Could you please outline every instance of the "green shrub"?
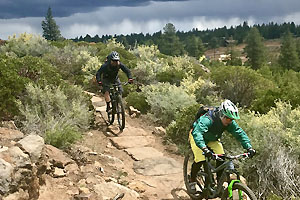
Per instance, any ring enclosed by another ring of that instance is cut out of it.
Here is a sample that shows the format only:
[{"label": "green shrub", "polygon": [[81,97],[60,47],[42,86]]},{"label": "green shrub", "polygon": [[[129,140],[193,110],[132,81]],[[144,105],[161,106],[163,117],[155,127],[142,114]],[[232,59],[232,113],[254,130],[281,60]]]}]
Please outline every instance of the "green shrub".
[{"label": "green shrub", "polygon": [[49,44],[46,39],[38,35],[35,35],[24,33],[18,37],[14,36],[10,37],[9,38],[5,45],[0,47],[0,52],[5,53],[12,53],[18,56],[18,57],[29,56],[37,56],[39,57],[51,51],[54,47]]},{"label": "green shrub", "polygon": [[6,118],[7,119],[12,117],[18,113],[18,110],[16,104],[16,100],[22,95],[25,88],[25,84],[31,82],[35,82],[41,85],[52,84],[60,84],[61,78],[55,69],[48,63],[44,61],[40,58],[29,56],[21,57],[23,58],[12,57],[4,55],[0,55],[0,99],[1,103],[0,108],[0,119]]},{"label": "green shrub", "polygon": [[156,46],[139,46],[132,51],[134,55],[139,58],[137,64],[136,68],[133,69],[134,73],[136,76],[138,81],[142,84],[148,85],[149,84],[154,84],[158,81],[163,82],[168,82],[172,84],[180,85],[180,81],[184,78],[191,76],[197,80],[200,75],[203,76],[204,72],[199,64],[193,59],[187,56],[174,57],[162,55],[159,51]]},{"label": "green shrub", "polygon": [[121,62],[127,66],[128,68],[133,69],[136,67],[137,63],[137,59],[135,55],[131,52],[126,50],[124,46],[120,43],[118,43],[115,39],[111,39],[113,40],[109,40],[106,44],[101,43],[97,43],[96,46],[99,51],[98,51],[97,55],[100,61],[104,63],[104,60],[105,62],[107,56],[113,51],[117,51],[119,53]]},{"label": "green shrub", "polygon": [[274,83],[275,87],[267,88],[265,90],[261,91],[259,96],[252,102],[251,108],[262,113],[267,113],[271,107],[275,106],[275,101],[280,100],[288,102],[294,107],[300,106],[300,102],[298,97],[300,94],[300,90],[298,86],[300,79],[300,73],[295,71],[291,70],[278,69],[277,66],[271,66],[269,67],[265,66],[258,71],[265,77]]},{"label": "green shrub", "polygon": [[168,83],[158,83],[158,84],[146,86],[142,89],[142,91],[146,97],[146,101],[150,106],[150,113],[153,114],[153,119],[158,122],[164,125],[168,125],[175,117],[176,113],[181,111],[185,107],[196,103],[194,96],[186,93],[184,89],[175,86]]},{"label": "green shrub", "polygon": [[180,85],[180,81],[184,78],[184,74],[180,71],[172,70],[172,69],[170,70],[161,72],[156,74],[156,80],[158,80],[160,82],[164,82],[164,83],[168,82],[168,83],[177,85],[178,86]]},{"label": "green shrub", "polygon": [[45,136],[45,143],[52,145],[58,148],[66,148],[81,138],[82,136],[79,131],[75,129],[70,127],[62,127],[61,129],[59,128],[52,130],[50,130],[46,131]]},{"label": "green shrub", "polygon": [[206,80],[201,86],[195,90],[196,100],[197,102],[206,105],[219,105],[222,100],[217,89],[217,85],[208,80]]},{"label": "green shrub", "polygon": [[59,48],[63,48],[68,45],[74,44],[75,43],[71,40],[64,39],[66,40],[52,41],[47,41],[53,46]]},{"label": "green shrub", "polygon": [[271,88],[275,87],[274,83],[271,81],[262,77],[262,75],[255,71],[249,68],[241,66],[222,66],[224,67],[219,67],[213,70],[212,77],[213,81],[216,83],[223,98],[232,100],[233,102],[238,103],[242,106],[250,107],[252,101],[262,95],[266,91]]},{"label": "green shrub", "polygon": [[126,101],[128,106],[132,106],[140,111],[144,114],[147,113],[148,110],[150,110],[150,106],[149,105],[146,101],[146,99],[145,95],[141,92],[130,92],[126,98]]},{"label": "green shrub", "polygon": [[17,108],[15,104],[16,99],[20,95],[24,88],[25,83],[29,80],[19,76],[18,71],[18,69],[14,67],[17,60],[13,59],[7,59],[7,57],[3,56],[1,56],[0,61],[0,102],[1,100],[0,109],[0,119],[6,118],[6,119],[10,118],[16,114],[17,114]]},{"label": "green shrub", "polygon": [[195,116],[197,112],[200,107],[200,104],[194,104],[186,107],[176,114],[174,121],[169,124],[166,130],[167,131],[167,135],[172,141],[173,142],[178,145],[182,145],[189,146],[188,138],[189,132],[191,129],[193,121],[194,123]]},{"label": "green shrub", "polygon": [[[280,102],[276,102],[276,107],[272,108],[267,114],[261,115],[256,115],[253,113],[247,113],[241,116],[241,119],[238,123],[246,132],[250,138],[253,146],[257,150],[257,154],[253,159],[249,160],[241,166],[245,177],[246,177],[251,188],[255,189],[257,194],[263,199],[271,193],[283,198],[284,199],[291,199],[292,196],[296,197],[300,195],[299,190],[300,184],[299,179],[300,175],[299,166],[299,161],[300,151],[298,147],[300,144],[299,126],[300,108],[292,109],[290,104],[278,101]],[[229,141],[226,146],[230,146],[231,142]]]},{"label": "green shrub", "polygon": [[[70,44],[72,45],[68,45],[61,49],[57,49],[46,55],[44,55],[44,59],[51,63],[60,73],[65,80],[69,80],[74,83],[77,84],[83,85],[83,84],[85,80],[85,75],[89,75],[89,71],[91,71],[95,74],[95,65],[99,65],[97,63],[97,59],[90,55],[90,53],[87,47],[77,47],[76,45]],[[92,63],[90,65],[86,67],[86,66],[88,62]],[[92,59],[91,61],[89,60]]]},{"label": "green shrub", "polygon": [[90,110],[90,97],[87,96],[80,87],[63,84],[59,86],[48,86],[42,87],[31,84],[26,85],[26,93],[18,103],[21,114],[19,120],[22,125],[22,130],[26,133],[36,133],[43,136],[49,131],[55,133],[65,129],[65,128],[79,131],[80,130],[86,130],[89,128],[93,114]]}]

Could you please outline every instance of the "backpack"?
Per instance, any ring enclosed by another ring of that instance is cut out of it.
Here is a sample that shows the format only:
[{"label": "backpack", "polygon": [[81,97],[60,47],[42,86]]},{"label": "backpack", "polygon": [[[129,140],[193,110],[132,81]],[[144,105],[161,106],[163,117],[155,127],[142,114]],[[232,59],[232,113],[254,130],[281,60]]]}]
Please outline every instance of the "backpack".
[{"label": "backpack", "polygon": [[216,109],[216,107],[212,106],[201,105],[197,112],[195,116],[195,118],[191,125],[192,132],[193,130],[193,124],[202,116],[207,113],[208,113],[208,115],[213,121],[213,112],[209,112],[207,111],[212,111]]},{"label": "backpack", "polygon": [[195,118],[194,122],[199,119],[202,115],[206,114],[209,110],[213,110],[216,108],[214,106],[210,106],[202,105],[199,109],[196,115],[195,114]]}]

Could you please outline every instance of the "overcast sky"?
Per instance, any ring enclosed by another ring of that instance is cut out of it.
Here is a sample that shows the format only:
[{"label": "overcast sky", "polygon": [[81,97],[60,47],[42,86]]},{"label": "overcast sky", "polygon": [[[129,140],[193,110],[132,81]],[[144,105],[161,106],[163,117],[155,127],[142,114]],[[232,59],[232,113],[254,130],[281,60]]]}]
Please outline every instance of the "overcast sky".
[{"label": "overcast sky", "polygon": [[162,30],[166,23],[173,23],[178,31],[188,31],[194,28],[201,30],[210,29],[226,26],[236,26],[243,23],[243,21],[247,21],[249,25],[273,22],[281,23],[286,22],[293,22],[298,25],[300,24],[300,0],[172,0],[154,0],[150,1],[144,0],[0,0],[0,39],[6,39],[11,35],[25,32],[38,34],[42,35],[41,23],[45,16],[48,8],[50,5],[55,21],[59,25],[62,35],[66,38],[74,38],[78,36],[84,36],[88,34],[92,36],[98,34],[99,36],[106,35],[138,33],[153,33]]}]

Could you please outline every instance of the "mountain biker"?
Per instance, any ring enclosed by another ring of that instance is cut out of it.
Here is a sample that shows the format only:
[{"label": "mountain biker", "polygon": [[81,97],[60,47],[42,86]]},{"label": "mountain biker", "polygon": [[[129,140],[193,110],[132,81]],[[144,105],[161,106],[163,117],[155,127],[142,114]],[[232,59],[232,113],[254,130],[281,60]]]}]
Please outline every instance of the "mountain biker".
[{"label": "mountain biker", "polygon": [[108,111],[111,109],[110,106],[110,98],[109,93],[111,84],[118,83],[119,85],[119,89],[122,94],[123,90],[120,80],[118,76],[119,69],[121,69],[127,75],[129,83],[133,83],[131,72],[124,64],[120,62],[120,58],[118,53],[116,51],[112,51],[107,57],[107,59],[97,72],[96,75],[96,79],[99,85],[102,86],[102,92],[104,95],[105,100],[107,105],[107,107],[106,111]]},{"label": "mountain biker", "polygon": [[[212,157],[214,153],[217,154],[224,154],[223,147],[220,140],[222,133],[226,130],[233,135],[250,154],[249,158],[255,156],[255,150],[253,149],[249,139],[246,133],[238,125],[235,120],[240,119],[237,108],[230,100],[226,100],[220,104],[221,106],[209,111],[196,120],[193,124],[193,128],[190,132],[189,137],[190,144],[194,155],[194,161],[191,168],[191,172],[190,187],[193,192],[196,192],[196,178],[197,174],[201,167],[205,162],[205,157]],[[220,166],[223,162],[217,160],[215,165]],[[217,172],[217,179],[219,178],[223,171]]]}]

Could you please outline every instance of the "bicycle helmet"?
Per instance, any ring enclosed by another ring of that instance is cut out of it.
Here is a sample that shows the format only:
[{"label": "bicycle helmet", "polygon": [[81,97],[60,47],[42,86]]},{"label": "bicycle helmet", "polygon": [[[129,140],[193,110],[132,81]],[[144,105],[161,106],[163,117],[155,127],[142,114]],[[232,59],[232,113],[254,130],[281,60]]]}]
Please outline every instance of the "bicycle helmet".
[{"label": "bicycle helmet", "polygon": [[238,112],[238,108],[229,100],[225,100],[225,101],[221,103],[221,108],[222,114],[228,117],[228,118],[235,119],[240,119]]},{"label": "bicycle helmet", "polygon": [[116,51],[112,51],[109,56],[110,58],[110,60],[117,61],[121,60],[120,59],[119,55]]}]

